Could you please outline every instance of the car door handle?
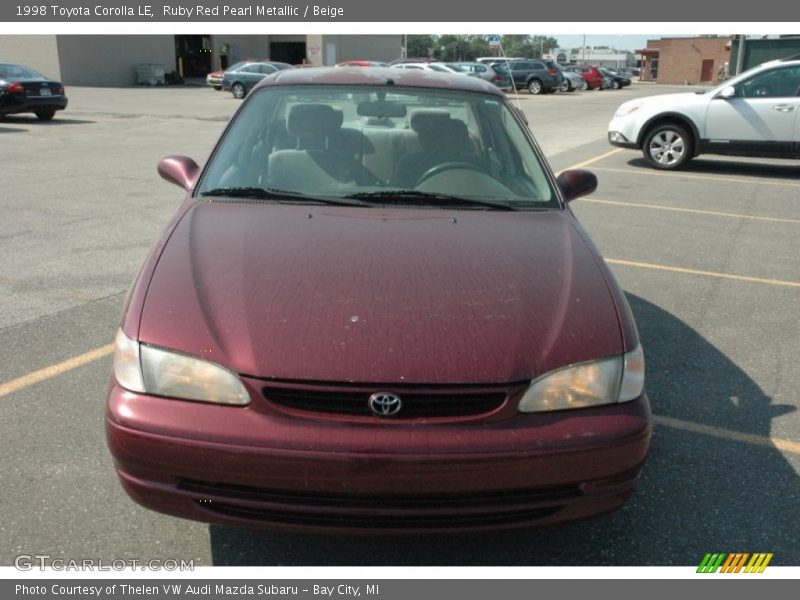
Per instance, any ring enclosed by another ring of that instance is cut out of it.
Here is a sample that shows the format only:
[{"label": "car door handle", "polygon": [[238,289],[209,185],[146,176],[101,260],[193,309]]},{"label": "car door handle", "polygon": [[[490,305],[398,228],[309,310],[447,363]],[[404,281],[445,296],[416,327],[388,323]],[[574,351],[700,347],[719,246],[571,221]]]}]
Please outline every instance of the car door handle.
[{"label": "car door handle", "polygon": [[779,112],[791,112],[794,110],[795,106],[791,104],[776,104],[778,105],[773,105],[773,110],[775,110]]}]

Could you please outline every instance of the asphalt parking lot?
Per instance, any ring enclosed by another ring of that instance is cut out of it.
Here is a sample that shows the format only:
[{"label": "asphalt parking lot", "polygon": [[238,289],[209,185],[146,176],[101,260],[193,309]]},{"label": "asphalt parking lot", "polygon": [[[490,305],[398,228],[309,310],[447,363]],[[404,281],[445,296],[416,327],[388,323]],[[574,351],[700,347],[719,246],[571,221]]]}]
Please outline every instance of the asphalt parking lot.
[{"label": "asphalt parking lot", "polygon": [[681,173],[662,173],[646,167],[640,153],[609,147],[605,127],[617,105],[632,97],[681,91],[687,88],[639,84],[623,90],[533,97],[520,93],[519,103],[556,171],[579,165],[594,171],[601,181],[596,194],[574,202],[574,209],[613,269],[635,313],[647,359],[647,385],[655,417],[654,442],[639,486],[625,508],[595,520],[536,530],[477,535],[358,538],[255,532],[203,525],[153,513],[135,505],[119,487],[105,444],[103,425],[104,397],[111,366],[110,349],[124,295],[151,245],[180,201],[180,191],[159,179],[154,166],[164,154],[185,154],[203,160],[239,103],[228,94],[203,88],[129,89],[67,88],[71,107],[48,124],[27,116],[9,117],[0,123],[2,179],[0,233],[0,421],[2,492],[0,496],[0,565],[11,565],[18,554],[45,554],[62,559],[193,558],[196,565],[697,565],[706,552],[773,552],[773,565],[800,565],[800,413],[800,260],[800,162],[702,157]]}]

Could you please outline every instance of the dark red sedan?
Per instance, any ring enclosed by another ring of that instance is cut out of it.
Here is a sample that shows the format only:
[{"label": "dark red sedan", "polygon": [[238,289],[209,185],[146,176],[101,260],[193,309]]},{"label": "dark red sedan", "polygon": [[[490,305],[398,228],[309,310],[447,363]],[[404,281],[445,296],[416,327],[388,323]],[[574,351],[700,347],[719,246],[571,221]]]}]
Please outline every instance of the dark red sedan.
[{"label": "dark red sedan", "polygon": [[418,71],[342,68],[284,70],[258,84],[236,114],[203,169],[184,156],[167,157],[158,165],[161,176],[187,191],[183,202],[148,257],[128,298],[117,338],[106,420],[108,442],[123,486],[134,499],[148,508],[187,518],[231,525],[339,531],[444,531],[537,525],[596,515],[620,507],[632,491],[648,449],[651,431],[642,351],[627,300],[567,203],[597,187],[593,174],[572,170],[555,177],[518,112],[492,84],[475,78]]}]

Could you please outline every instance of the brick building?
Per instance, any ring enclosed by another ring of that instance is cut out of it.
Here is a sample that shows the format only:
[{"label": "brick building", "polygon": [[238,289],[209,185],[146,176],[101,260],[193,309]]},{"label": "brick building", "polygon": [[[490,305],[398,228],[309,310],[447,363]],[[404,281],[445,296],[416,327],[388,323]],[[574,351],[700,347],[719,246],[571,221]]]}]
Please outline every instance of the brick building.
[{"label": "brick building", "polygon": [[652,81],[665,84],[712,84],[724,79],[727,74],[731,58],[731,36],[702,36],[691,38],[667,38],[648,40],[646,48],[636,51],[642,58],[641,81]]}]

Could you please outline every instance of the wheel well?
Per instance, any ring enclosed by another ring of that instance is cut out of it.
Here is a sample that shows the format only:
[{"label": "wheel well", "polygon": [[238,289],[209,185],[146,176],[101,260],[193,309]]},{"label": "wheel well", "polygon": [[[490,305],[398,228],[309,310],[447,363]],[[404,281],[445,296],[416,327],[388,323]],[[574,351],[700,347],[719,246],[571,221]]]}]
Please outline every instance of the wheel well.
[{"label": "wheel well", "polygon": [[637,144],[640,149],[644,146],[644,141],[651,130],[655,127],[666,124],[673,124],[681,126],[689,132],[692,136],[693,156],[696,156],[698,151],[699,132],[693,122],[689,119],[680,115],[667,114],[669,115],[659,115],[650,120],[641,130]]}]

